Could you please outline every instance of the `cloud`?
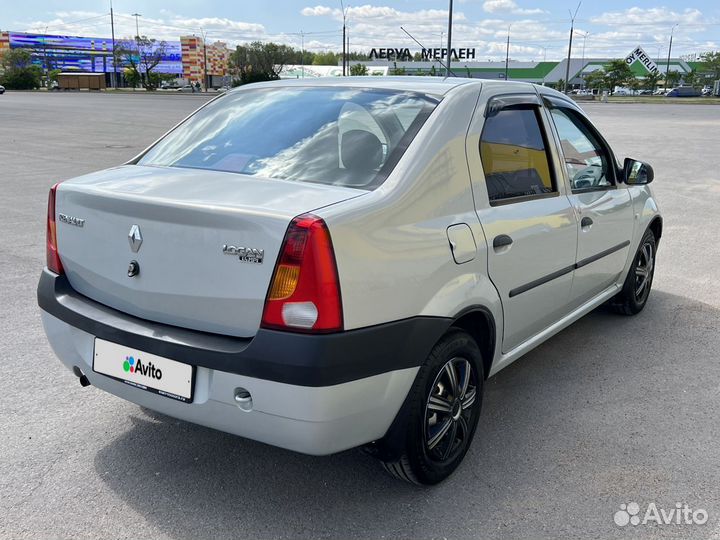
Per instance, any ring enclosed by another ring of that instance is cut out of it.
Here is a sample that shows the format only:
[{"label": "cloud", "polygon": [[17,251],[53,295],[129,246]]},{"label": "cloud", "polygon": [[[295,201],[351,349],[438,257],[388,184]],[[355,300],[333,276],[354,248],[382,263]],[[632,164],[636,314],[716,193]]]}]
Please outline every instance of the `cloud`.
[{"label": "cloud", "polygon": [[687,8],[681,12],[677,12],[664,7],[654,8],[645,8],[634,7],[619,11],[606,12],[590,19],[592,23],[607,25],[613,25],[617,24],[626,25],[653,25],[664,26],[678,24],[700,24],[708,22],[700,10],[692,8]]},{"label": "cloud", "polygon": [[[262,24],[215,17],[199,18],[189,18],[164,12],[164,18],[139,17],[139,25],[140,33],[159,40],[178,41],[181,35],[206,33],[209,41],[223,40],[232,43],[237,43],[264,38],[268,35],[265,28]],[[110,37],[110,17],[108,13],[81,11],[59,11],[54,13],[54,17],[49,19],[13,23],[12,30],[42,33],[94,37]],[[136,35],[135,18],[129,13],[115,11],[115,34],[119,40]]]},{"label": "cloud", "polygon": [[483,4],[483,10],[489,13],[507,13],[523,15],[541,14],[546,12],[545,10],[538,8],[528,9],[520,8],[514,0],[486,0]]}]

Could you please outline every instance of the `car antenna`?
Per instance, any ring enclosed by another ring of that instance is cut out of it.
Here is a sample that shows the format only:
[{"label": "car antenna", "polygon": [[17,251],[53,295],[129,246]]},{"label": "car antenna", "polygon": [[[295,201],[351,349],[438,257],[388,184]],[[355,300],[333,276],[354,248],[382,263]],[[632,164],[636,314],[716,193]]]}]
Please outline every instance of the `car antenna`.
[{"label": "car antenna", "polygon": [[[404,32],[416,43],[423,49],[427,49],[419,41],[406,30],[405,31],[404,27],[400,26],[400,29]],[[452,76],[457,77],[457,75],[445,65],[442,61],[443,60],[438,59],[438,61],[441,65],[441,66],[449,71]],[[450,53],[450,51],[448,51],[448,56]]]}]

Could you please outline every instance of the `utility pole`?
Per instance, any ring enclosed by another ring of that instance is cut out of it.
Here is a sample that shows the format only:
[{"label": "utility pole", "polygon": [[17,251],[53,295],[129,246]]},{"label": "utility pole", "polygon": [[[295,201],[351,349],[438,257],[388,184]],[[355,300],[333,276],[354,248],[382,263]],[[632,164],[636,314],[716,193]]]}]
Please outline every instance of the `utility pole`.
[{"label": "utility pole", "polygon": [[452,22],[453,4],[453,0],[449,0],[449,6],[448,29],[447,52],[446,77],[449,77],[451,74],[451,53],[452,31]]},{"label": "utility pole", "polygon": [[347,12],[344,6],[343,0],[340,0],[341,7],[343,20],[343,29],[342,38],[343,42],[342,63],[342,72],[343,76],[347,76],[346,69],[347,62],[346,55],[346,16]]},{"label": "utility pole", "polygon": [[668,81],[669,67],[671,55],[673,37],[674,29],[680,24],[676,24],[672,27],[671,31],[669,44],[667,60],[664,87],[665,90],[667,90]]},{"label": "utility pole", "polygon": [[571,15],[571,27],[570,32],[568,52],[566,69],[566,73],[563,92],[567,93],[568,86],[569,82],[568,79],[570,75],[570,64],[571,58],[572,44],[574,29],[574,22],[582,2],[579,2],[574,14],[570,13]]},{"label": "utility pole", "polygon": [[507,38],[506,51],[505,72],[505,81],[508,81],[509,61],[509,57],[510,35],[510,29],[511,25],[508,26]]},{"label": "utility pole", "polygon": [[111,31],[112,41],[112,60],[113,72],[111,84],[112,88],[117,89],[117,78],[116,55],[115,33],[114,30],[114,18],[112,2],[111,0],[110,2]]}]

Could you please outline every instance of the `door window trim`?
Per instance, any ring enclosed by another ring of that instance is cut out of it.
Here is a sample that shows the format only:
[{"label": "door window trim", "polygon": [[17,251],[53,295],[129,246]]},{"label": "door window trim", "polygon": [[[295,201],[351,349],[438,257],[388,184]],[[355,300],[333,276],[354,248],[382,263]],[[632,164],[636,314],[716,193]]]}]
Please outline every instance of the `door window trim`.
[{"label": "door window trim", "polygon": [[519,196],[493,200],[488,197],[489,206],[493,207],[525,202],[534,200],[551,198],[560,196],[559,177],[551,150],[551,140],[541,113],[543,103],[540,97],[535,93],[514,93],[510,94],[498,94],[491,97],[487,102],[484,113],[485,121],[479,135],[478,147],[477,149],[483,169],[483,180],[487,189],[487,181],[485,175],[485,165],[482,161],[480,144],[482,145],[486,119],[497,115],[500,111],[511,109],[529,109],[533,110],[543,142],[550,175],[553,188],[553,192]]},{"label": "door window trim", "polygon": [[[552,114],[552,109],[558,109],[566,113],[570,120],[593,144],[598,144],[608,160],[611,185],[601,186],[594,186],[583,188],[574,188],[566,170],[562,173],[568,182],[569,188],[572,194],[607,191],[618,189],[619,179],[617,162],[613,152],[606,140],[594,127],[575,104],[554,96],[545,96],[541,99],[548,111],[550,126],[558,141],[557,148],[562,164],[565,164],[565,153],[560,143],[560,136]],[[581,125],[576,124],[573,119],[577,120]]]}]

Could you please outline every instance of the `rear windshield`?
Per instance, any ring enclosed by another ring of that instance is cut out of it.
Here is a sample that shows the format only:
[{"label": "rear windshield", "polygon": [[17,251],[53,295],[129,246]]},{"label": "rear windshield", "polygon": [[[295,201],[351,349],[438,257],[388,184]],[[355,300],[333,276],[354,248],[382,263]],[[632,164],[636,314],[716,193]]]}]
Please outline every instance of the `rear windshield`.
[{"label": "rear windshield", "polygon": [[271,178],[373,189],[382,183],[438,102],[427,95],[379,90],[330,87],[287,87],[275,89],[251,89],[230,93],[210,103],[153,146],[137,163],[141,165],[181,167],[224,171]]}]

